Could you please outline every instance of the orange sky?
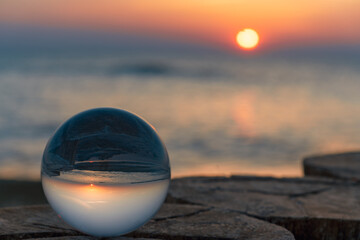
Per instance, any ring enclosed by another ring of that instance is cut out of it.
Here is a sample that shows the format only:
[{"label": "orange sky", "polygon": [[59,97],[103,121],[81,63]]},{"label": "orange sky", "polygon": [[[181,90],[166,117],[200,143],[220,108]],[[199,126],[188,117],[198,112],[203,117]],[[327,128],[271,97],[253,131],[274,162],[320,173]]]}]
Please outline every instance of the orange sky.
[{"label": "orange sky", "polygon": [[258,31],[261,39],[260,46],[273,48],[311,44],[316,45],[337,45],[356,44],[360,43],[360,29],[357,25],[360,21],[360,0],[308,0],[298,1],[276,0],[256,0],[252,1],[238,0],[183,0],[179,1],[157,0],[137,0],[129,1],[107,0],[100,1],[90,0],[54,0],[50,1],[42,0],[23,1],[15,0],[1,0],[0,5],[0,23],[30,24],[44,26],[93,30],[134,33],[146,36],[152,36],[204,44],[205,45],[224,47],[235,47],[235,35],[242,28],[249,27]]}]

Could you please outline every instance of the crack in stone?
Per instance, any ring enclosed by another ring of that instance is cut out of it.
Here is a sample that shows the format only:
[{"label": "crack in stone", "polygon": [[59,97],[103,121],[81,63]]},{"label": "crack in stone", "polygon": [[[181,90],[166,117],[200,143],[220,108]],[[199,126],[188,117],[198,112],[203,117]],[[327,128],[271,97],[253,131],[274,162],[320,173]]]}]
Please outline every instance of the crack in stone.
[{"label": "crack in stone", "polygon": [[22,233],[6,234],[4,235],[0,234],[0,239],[3,240],[25,239],[31,239],[36,238],[34,239],[41,238],[57,237],[72,236],[87,236],[83,234],[79,234],[79,233],[74,231],[74,233],[68,232],[52,232],[46,231],[48,232],[44,232],[26,233]]},{"label": "crack in stone", "polygon": [[[179,215],[173,217],[159,218],[161,220],[153,219],[156,221],[167,220],[165,219],[172,218],[183,217],[190,216],[198,214],[202,212],[209,211],[213,209],[218,209],[227,210],[227,211],[239,213],[245,215],[249,217],[255,218],[261,220],[263,220],[268,221],[263,217],[262,217],[255,215],[251,214],[246,211],[237,210],[229,208],[218,207],[210,206],[209,208],[200,210],[189,214]],[[193,205],[197,204],[192,202]]]},{"label": "crack in stone", "polygon": [[141,233],[135,232],[124,236],[128,237],[137,238],[153,238],[171,240],[234,240],[234,238],[215,237],[199,236],[194,236],[174,235],[165,234],[147,233]]},{"label": "crack in stone", "polygon": [[175,215],[167,217],[160,218],[156,218],[152,220],[156,222],[160,221],[164,221],[165,220],[179,218],[184,217],[188,217],[192,216],[205,212],[207,212],[213,209],[215,207],[210,207],[208,208],[199,210],[191,213],[185,214]]},{"label": "crack in stone", "polygon": [[316,190],[300,193],[294,194],[289,194],[290,199],[291,198],[304,197],[311,195],[314,195],[328,191],[332,189],[332,187],[326,187],[328,188],[324,188]]},{"label": "crack in stone", "polygon": [[244,215],[248,217],[254,218],[259,220],[263,220],[264,222],[264,220],[268,222],[264,217],[259,217],[261,216],[251,214],[245,211],[238,210],[226,208],[217,208],[220,209],[225,210],[230,212],[239,213]]},{"label": "crack in stone", "polygon": [[300,211],[304,216],[308,216],[308,213],[304,207],[304,206],[300,200],[295,198],[293,199],[292,199],[294,206],[294,207],[298,209],[298,211]]},{"label": "crack in stone", "polygon": [[75,232],[81,234],[82,234],[82,233],[73,229],[62,228],[60,227],[49,225],[38,223],[32,223],[32,225],[43,227],[55,229],[59,230],[68,231]]},{"label": "crack in stone", "polygon": [[43,238],[55,237],[74,236],[87,236],[87,235],[75,230],[58,227],[39,223],[31,223],[31,225],[37,226],[44,227],[48,229],[54,229],[64,231],[62,232],[49,232],[49,231],[28,233],[17,233],[1,235],[0,233],[0,239],[5,239],[3,240],[12,239],[22,239]]},{"label": "crack in stone", "polygon": [[[213,209],[220,209],[241,214],[246,216],[252,218],[270,223],[284,228],[291,232],[291,233],[295,235],[295,230],[290,227],[283,224],[281,220],[285,219],[283,218],[285,217],[268,216],[264,217],[257,215],[249,213],[246,211],[237,210],[233,209],[218,207],[210,206],[209,208],[200,210],[193,213],[175,216],[164,218],[157,220],[155,218],[155,221],[160,221],[173,218],[190,216],[198,214],[202,212],[209,211]],[[165,239],[170,239],[168,240],[175,239],[186,239],[188,238],[179,238],[168,236],[167,235]],[[189,238],[188,239],[190,239],[209,240],[213,238]],[[321,191],[325,191],[329,189],[321,189]],[[151,234],[151,237],[160,237],[155,235],[153,236]],[[313,191],[309,194],[314,194]],[[218,238],[214,238],[215,239],[220,239]]]},{"label": "crack in stone", "polygon": [[[285,196],[287,196],[291,198],[302,197],[304,197],[310,195],[315,195],[329,190],[333,188],[331,187],[326,187],[328,188],[323,188],[315,190],[302,192],[300,193],[283,193],[271,192],[259,190],[244,190],[247,192],[264,194],[265,195]],[[226,189],[225,191],[227,191]],[[235,190],[234,192],[236,192]]]},{"label": "crack in stone", "polygon": [[309,216],[309,214],[304,207],[301,201],[298,199],[296,198],[303,197],[307,197],[307,196],[319,194],[330,190],[333,188],[331,187],[327,187],[329,188],[326,188],[310,191],[302,193],[297,194],[293,194],[289,195],[290,200],[292,200],[296,208],[304,214],[304,215]]},{"label": "crack in stone", "polygon": [[205,183],[218,182],[230,182],[232,181],[237,182],[242,181],[240,182],[255,181],[266,181],[286,183],[312,184],[319,184],[335,186],[337,185],[344,186],[353,186],[360,185],[360,181],[355,182],[346,179],[346,180],[319,178],[314,179],[310,178],[311,179],[297,178],[280,178],[270,177],[250,176],[246,176],[232,175],[234,176],[226,177],[213,177],[209,179],[210,178],[204,177],[194,177],[184,178],[182,179],[197,181]]},{"label": "crack in stone", "polygon": [[205,206],[202,204],[195,203],[179,198],[177,198],[173,196],[169,193],[166,198],[165,201],[165,203],[172,204],[182,204],[198,206]]},{"label": "crack in stone", "polygon": [[[294,235],[295,239],[301,240],[314,239],[323,239],[323,232],[316,229],[320,226],[330,232],[334,231],[341,235],[341,239],[358,239],[357,231],[353,230],[359,228],[360,226],[357,220],[335,219],[320,218],[314,217],[310,217],[307,215],[300,217],[269,216],[261,216],[250,213],[246,211],[236,210],[234,209],[213,207],[211,208],[226,210],[230,212],[235,212],[246,216],[252,218],[270,223],[284,228],[291,232]],[[295,194],[294,199],[296,205],[297,202],[296,197],[307,196],[313,194],[317,194],[328,190],[332,188],[325,188],[314,191],[311,191],[306,193],[300,194]],[[167,239],[178,239],[169,237],[171,238],[164,238]],[[205,238],[198,238],[201,239],[207,239]],[[308,231],[304,231],[305,228]],[[329,236],[333,233],[329,233]],[[313,236],[314,233],[317,236]],[[185,237],[180,239],[186,239]]]},{"label": "crack in stone", "polygon": [[[258,193],[266,195],[283,196],[287,196],[291,198],[302,197],[310,195],[315,195],[332,189],[334,187],[327,187],[319,189],[309,191],[305,191],[300,193],[286,193],[272,192],[260,190],[250,189],[229,189],[217,187],[216,189],[209,189],[215,191],[220,191],[236,193],[243,193],[247,192],[252,193]],[[178,200],[184,202],[184,204],[196,205],[200,205],[204,206],[203,204],[190,202],[190,201],[182,199],[183,198],[176,198],[172,197]]]}]

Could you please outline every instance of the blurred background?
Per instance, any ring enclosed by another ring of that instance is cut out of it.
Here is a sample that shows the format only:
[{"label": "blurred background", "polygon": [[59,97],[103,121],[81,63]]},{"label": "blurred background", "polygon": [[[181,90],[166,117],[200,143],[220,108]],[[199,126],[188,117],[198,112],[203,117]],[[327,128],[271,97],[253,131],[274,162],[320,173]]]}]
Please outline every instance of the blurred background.
[{"label": "blurred background", "polygon": [[[94,107],[115,107],[134,112],[149,121],[157,130],[168,148],[172,167],[172,176],[246,174],[280,176],[301,176],[301,158],[307,154],[337,152],[360,149],[360,27],[360,2],[353,0],[323,0],[313,1],[257,0],[253,1],[233,0],[182,1],[148,0],[123,1],[109,0],[100,1],[90,0],[54,1],[36,0],[29,1],[11,0],[0,0],[0,179],[39,180],[42,152],[48,139],[62,122],[78,112]],[[236,34],[244,28],[253,28],[259,34],[259,43],[252,49],[241,49],[236,40]]]}]

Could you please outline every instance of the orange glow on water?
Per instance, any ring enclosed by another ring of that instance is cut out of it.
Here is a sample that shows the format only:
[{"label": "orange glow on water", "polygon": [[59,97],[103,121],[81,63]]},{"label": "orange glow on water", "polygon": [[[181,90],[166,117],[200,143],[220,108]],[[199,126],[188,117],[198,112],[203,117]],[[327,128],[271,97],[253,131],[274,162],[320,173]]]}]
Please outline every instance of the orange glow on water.
[{"label": "orange glow on water", "polygon": [[234,122],[235,120],[240,135],[244,136],[248,138],[252,138],[256,136],[256,128],[255,123],[256,119],[255,110],[255,103],[256,97],[255,93],[251,92],[252,91],[249,91],[242,93],[237,96],[235,102],[234,110],[233,114]]}]

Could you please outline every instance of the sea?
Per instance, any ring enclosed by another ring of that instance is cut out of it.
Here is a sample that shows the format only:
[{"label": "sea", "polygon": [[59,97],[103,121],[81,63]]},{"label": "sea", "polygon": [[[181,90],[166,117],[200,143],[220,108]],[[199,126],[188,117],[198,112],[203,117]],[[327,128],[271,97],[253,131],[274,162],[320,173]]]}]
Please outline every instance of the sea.
[{"label": "sea", "polygon": [[316,57],[312,55],[244,55],[179,54],[175,55],[157,54],[60,55],[0,56],[0,179],[14,179],[39,180],[42,155],[47,142],[60,124],[78,112],[97,107],[111,107],[124,109],[137,114],[145,119],[155,127],[166,146],[170,157],[172,177],[195,176],[228,176],[238,174],[268,176],[302,176],[302,159],[307,156],[320,154],[360,150],[360,75],[359,60],[354,58],[341,58],[336,55]]}]

